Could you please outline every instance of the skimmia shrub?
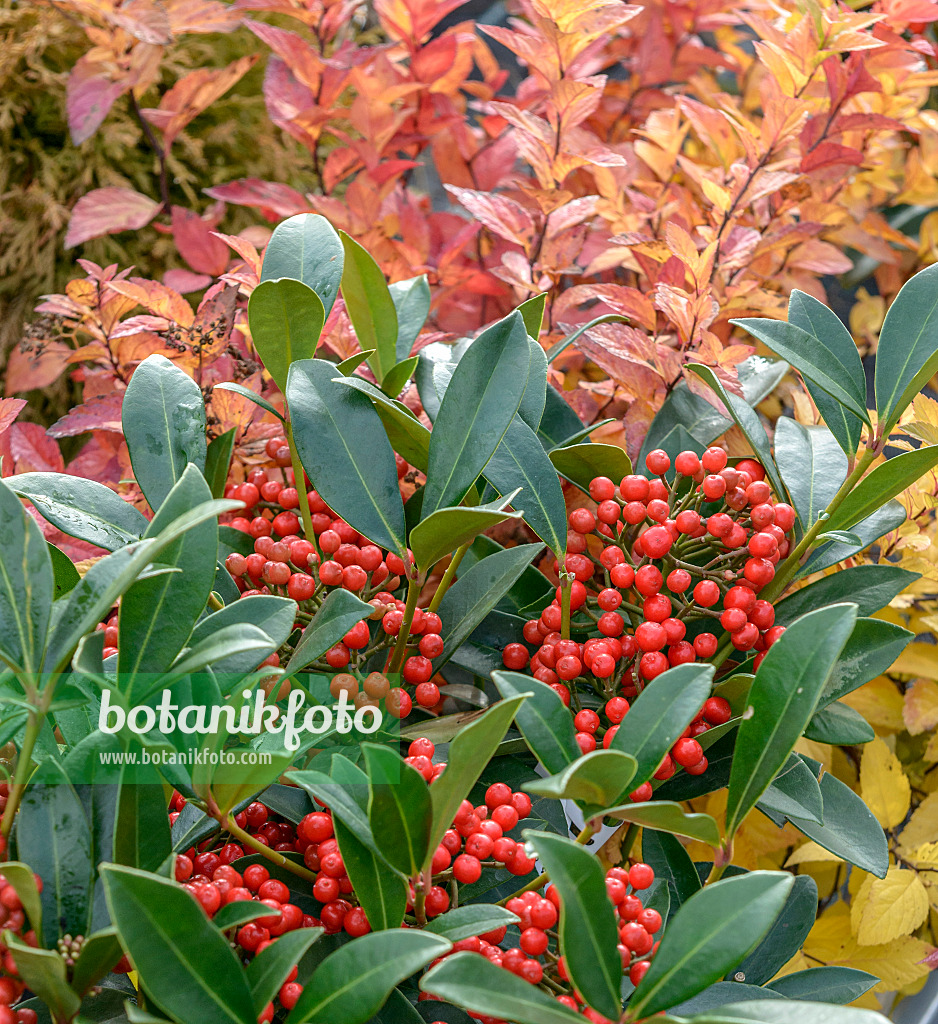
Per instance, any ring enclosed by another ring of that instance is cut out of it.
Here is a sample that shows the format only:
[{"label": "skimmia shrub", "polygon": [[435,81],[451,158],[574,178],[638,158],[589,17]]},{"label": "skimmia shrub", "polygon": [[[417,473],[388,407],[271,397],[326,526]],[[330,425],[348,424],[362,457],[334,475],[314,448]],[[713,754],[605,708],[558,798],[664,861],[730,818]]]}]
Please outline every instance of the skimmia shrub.
[{"label": "skimmia shrub", "polygon": [[[746,363],[741,398],[703,363],[690,367],[701,388],[677,387],[654,420],[635,468],[620,447],[588,441],[588,431],[551,385],[539,335],[545,299],[530,300],[465,343],[411,352],[430,305],[421,277],[390,288],[369,254],[317,214],[290,217],[273,233],[247,309],[252,340],[278,393],[276,404],[240,382],[214,385],[273,419],[249,477],[229,478],[237,432],[211,433],[203,388],[171,358],[151,353],[129,377],[121,411],[137,505],[100,483],[55,472],[16,473],[0,481],[0,678],[2,763],[0,1024],[111,1022],[542,1022],[882,1023],[880,1013],[846,1006],[881,982],[876,974],[838,964],[810,968],[800,951],[815,920],[817,891],[810,877],[740,865],[736,847],[755,816],[869,875],[857,898],[861,944],[878,937],[877,909],[902,884],[904,916],[917,929],[928,915],[924,883],[890,860],[880,789],[869,786],[870,805],[804,751],[805,737],[879,759],[891,753],[845,700],[889,667],[913,633],[873,616],[919,577],[886,559],[820,574],[903,532],[908,510],[896,499],[938,464],[918,391],[935,370],[934,270],[914,276],[893,305],[881,333],[871,411],[856,349],[836,315],[806,293],[793,292],[788,319],[739,321],[784,360]],[[790,365],[821,413],[811,426],[782,418],[771,441],[752,406]],[[317,356],[318,338],[340,292],[366,351],[342,361]],[[249,712],[265,699],[286,714],[300,701],[330,712],[318,733],[253,729]],[[43,536],[34,514],[98,554],[77,564]],[[231,710],[205,732],[168,713],[189,705]],[[414,374],[425,417],[396,398]],[[746,442],[742,459],[714,443],[733,427]],[[529,540],[503,547],[485,533],[506,524]]]}]

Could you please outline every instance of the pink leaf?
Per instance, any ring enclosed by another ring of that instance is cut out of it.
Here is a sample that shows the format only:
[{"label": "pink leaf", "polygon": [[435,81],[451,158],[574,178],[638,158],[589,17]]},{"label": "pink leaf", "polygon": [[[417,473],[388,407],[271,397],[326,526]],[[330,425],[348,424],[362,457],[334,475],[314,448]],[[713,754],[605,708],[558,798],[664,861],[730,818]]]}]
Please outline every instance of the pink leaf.
[{"label": "pink leaf", "polygon": [[182,268],[167,270],[163,276],[163,283],[181,294],[188,294],[203,290],[211,284],[212,278],[206,274],[198,274]]},{"label": "pink leaf", "polygon": [[16,423],[10,428],[8,437],[10,452],[16,464],[17,472],[37,471],[42,472],[64,472],[64,462],[58,446],[53,439],[49,437],[40,425],[33,423]]},{"label": "pink leaf", "polygon": [[74,407],[48,429],[48,434],[54,438],[75,436],[95,430],[122,432],[121,415],[123,391],[101,396],[92,397],[84,403]]},{"label": "pink leaf", "polygon": [[172,232],[178,251],[190,268],[198,273],[216,276],[224,272],[228,263],[229,253],[227,245],[215,236],[211,225],[194,212],[178,206],[172,206]]},{"label": "pink leaf", "polygon": [[271,210],[278,217],[286,217],[310,210],[310,204],[300,193],[286,185],[252,178],[235,180],[227,184],[212,187],[204,190],[208,196],[237,205],[259,207]]},{"label": "pink leaf", "polygon": [[25,400],[12,398],[0,399],[0,434],[7,430],[15,420],[19,413],[27,404]]},{"label": "pink leaf", "polygon": [[528,211],[514,201],[503,196],[447,185],[447,190],[488,229],[504,239],[515,243],[526,249],[533,239],[534,231],[534,223]]},{"label": "pink leaf", "polygon": [[93,238],[122,231],[139,229],[147,225],[161,208],[159,203],[131,189],[112,186],[91,191],[80,198],[73,209],[65,241],[65,248],[71,248]]},{"label": "pink leaf", "polygon": [[132,84],[128,76],[122,81],[113,81],[102,65],[88,61],[86,57],[82,57],[71,71],[66,84],[66,109],[70,133],[74,144],[79,145],[92,136],[104,120],[114,103]]},{"label": "pink leaf", "polygon": [[59,378],[66,368],[66,363],[73,350],[62,342],[44,340],[39,344],[33,344],[28,349],[18,346],[11,351],[7,367],[6,382],[6,389],[9,394],[47,387]]}]

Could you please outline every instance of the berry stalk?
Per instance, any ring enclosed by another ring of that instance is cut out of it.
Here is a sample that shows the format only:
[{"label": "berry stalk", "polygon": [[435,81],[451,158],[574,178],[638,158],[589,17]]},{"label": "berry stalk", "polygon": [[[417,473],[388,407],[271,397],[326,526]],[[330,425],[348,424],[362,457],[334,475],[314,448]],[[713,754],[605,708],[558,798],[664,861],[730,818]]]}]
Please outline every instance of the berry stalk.
[{"label": "berry stalk", "polygon": [[260,854],[267,859],[295,875],[313,883],[317,880],[317,874],[300,865],[295,863],[256,839],[249,833],[238,825],[233,815],[229,815],[216,819],[228,833],[242,844]]},{"label": "berry stalk", "polygon": [[472,541],[467,541],[454,552],[427,610],[431,612],[436,612],[442,600],[452,583],[456,572]]},{"label": "berry stalk", "polygon": [[38,713],[35,709],[31,709],[28,716],[23,743],[18,755],[13,781],[0,825],[0,836],[6,841],[11,830],[14,818],[31,773],[31,756],[45,716]]},{"label": "berry stalk", "polygon": [[389,663],[387,671],[395,673],[400,671],[404,658],[419,595],[422,588],[423,580],[422,574],[416,573],[412,576],[408,575],[408,588],[406,604],[403,618],[396,643]]}]

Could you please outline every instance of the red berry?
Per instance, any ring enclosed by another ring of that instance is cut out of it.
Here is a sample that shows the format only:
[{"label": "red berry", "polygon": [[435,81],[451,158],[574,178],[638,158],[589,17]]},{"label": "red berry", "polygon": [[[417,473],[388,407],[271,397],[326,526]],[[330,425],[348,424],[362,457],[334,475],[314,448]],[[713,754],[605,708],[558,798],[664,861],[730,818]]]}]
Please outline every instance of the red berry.
[{"label": "red berry", "polygon": [[594,501],[599,502],[614,498],[615,494],[615,485],[610,478],[599,476],[590,481],[589,488],[589,492],[590,496]]},{"label": "red berry", "polygon": [[649,492],[649,483],[648,479],[640,475],[635,474],[624,477],[620,483],[619,492],[622,498],[629,502],[637,501],[644,502],[648,496]]},{"label": "red berry", "polygon": [[688,738],[682,738],[677,740],[671,750],[671,757],[680,765],[685,768],[697,764],[703,755],[703,751],[700,745],[696,740]]},{"label": "red berry", "polygon": [[633,584],[635,577],[635,573],[632,567],[626,564],[615,564],[610,571],[610,579],[613,585],[621,589],[626,589]]},{"label": "red berry", "polygon": [[629,882],[633,889],[638,890],[643,890],[648,888],[654,880],[655,875],[653,870],[648,864],[640,863],[633,864],[629,870]]},{"label": "red berry", "polygon": [[717,603],[720,597],[720,593],[719,586],[713,580],[701,580],[695,587],[693,593],[694,599],[697,604],[703,607],[711,607]]},{"label": "red berry", "polygon": [[718,473],[727,465],[727,455],[724,450],[715,446],[710,446],[703,454],[701,458],[701,462],[704,469],[709,473]]},{"label": "red berry", "polygon": [[702,633],[693,639],[693,647],[698,657],[706,659],[711,657],[715,654],[718,644],[716,636],[710,633]]},{"label": "red berry", "polygon": [[646,468],[652,473],[656,475],[662,475],[666,473],[670,467],[671,461],[667,453],[661,449],[656,449],[648,453],[645,460]]},{"label": "red berry", "polygon": [[518,671],[526,667],[530,658],[527,648],[522,643],[510,643],[503,649],[502,656],[503,663],[507,669]]},{"label": "red berry", "polygon": [[675,468],[678,473],[687,476],[693,476],[698,473],[701,467],[700,461],[698,457],[694,452],[687,450],[679,453],[675,459]]}]

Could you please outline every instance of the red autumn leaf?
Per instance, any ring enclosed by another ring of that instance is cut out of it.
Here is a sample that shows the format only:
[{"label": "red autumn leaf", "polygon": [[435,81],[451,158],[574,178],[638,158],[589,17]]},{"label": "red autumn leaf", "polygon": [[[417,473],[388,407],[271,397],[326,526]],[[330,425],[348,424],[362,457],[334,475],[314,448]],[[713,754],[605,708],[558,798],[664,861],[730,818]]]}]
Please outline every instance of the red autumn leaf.
[{"label": "red autumn leaf", "polygon": [[194,212],[178,206],[172,206],[172,233],[179,253],[192,269],[199,273],[216,276],[224,272],[227,267],[229,255],[227,245],[214,235],[211,224]]},{"label": "red autumn leaf", "polygon": [[121,187],[110,186],[94,190],[79,198],[72,212],[65,240],[65,248],[71,248],[90,239],[127,230],[135,230],[146,226],[160,210],[160,203],[134,190]]},{"label": "red autumn leaf", "polygon": [[4,432],[12,425],[19,413],[27,404],[25,400],[12,398],[4,398],[0,400],[0,435]]},{"label": "red autumn leaf", "polygon": [[163,276],[163,284],[183,295],[203,290],[211,284],[213,278],[206,274],[195,273],[182,268],[175,268],[165,272]]},{"label": "red autumn leaf", "polygon": [[839,165],[854,166],[860,166],[864,161],[864,154],[857,149],[831,142],[823,142],[815,148],[806,153],[802,159],[800,167],[802,173],[810,173],[821,168]]},{"label": "red autumn leaf", "polygon": [[8,440],[10,453],[15,461],[17,472],[64,472],[64,462],[59,447],[40,425],[33,423],[14,423],[5,436]]},{"label": "red autumn leaf", "polygon": [[502,195],[490,194],[468,189],[446,186],[447,190],[475,217],[487,228],[502,238],[515,243],[526,249],[532,242],[535,230],[534,222],[530,214],[516,202]]},{"label": "red autumn leaf", "polygon": [[[125,281],[114,281],[111,286],[115,291],[132,299],[145,308],[151,315],[175,322],[185,327],[192,325],[194,316],[191,306],[175,291],[158,282],[136,277]],[[140,330],[154,329],[153,325],[141,326]]]},{"label": "red autumn leaf", "polygon": [[72,348],[61,342],[45,340],[28,348],[18,345],[11,351],[7,367],[6,380],[6,389],[8,393],[18,393],[48,387],[61,376],[67,360],[72,353]]},{"label": "red autumn leaf", "polygon": [[95,430],[122,432],[121,419],[121,410],[124,391],[116,391],[106,395],[92,397],[82,404],[74,407],[48,429],[48,434],[54,438],[75,436]]},{"label": "red autumn leaf", "polygon": [[270,210],[279,218],[310,211],[310,202],[293,188],[279,183],[269,182],[254,178],[247,178],[205,189],[205,193],[211,197],[236,205],[258,207]]},{"label": "red autumn leaf", "polygon": [[82,57],[76,64],[69,75],[66,85],[66,110],[69,129],[74,145],[80,145],[94,134],[106,117],[114,103],[131,85],[129,77],[114,81],[106,67]]}]

